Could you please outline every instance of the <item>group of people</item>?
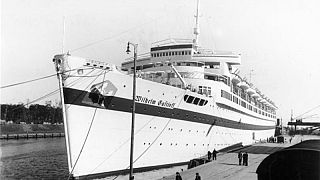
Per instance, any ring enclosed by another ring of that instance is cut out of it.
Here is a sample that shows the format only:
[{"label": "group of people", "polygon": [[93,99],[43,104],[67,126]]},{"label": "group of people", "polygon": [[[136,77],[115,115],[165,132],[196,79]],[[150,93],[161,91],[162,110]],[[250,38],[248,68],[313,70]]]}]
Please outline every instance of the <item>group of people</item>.
[{"label": "group of people", "polygon": [[248,154],[249,153],[245,152],[244,153],[240,151],[238,154],[239,164],[239,165],[243,165],[248,166]]},{"label": "group of people", "polygon": [[[182,180],[182,178],[179,172],[176,172],[176,180]],[[195,180],[201,180],[201,176],[198,174],[200,173],[196,173]]]},{"label": "group of people", "polygon": [[211,161],[211,157],[212,155],[212,159],[215,160],[216,160],[217,154],[219,152],[214,149],[211,154],[211,151],[208,151],[208,160]]}]

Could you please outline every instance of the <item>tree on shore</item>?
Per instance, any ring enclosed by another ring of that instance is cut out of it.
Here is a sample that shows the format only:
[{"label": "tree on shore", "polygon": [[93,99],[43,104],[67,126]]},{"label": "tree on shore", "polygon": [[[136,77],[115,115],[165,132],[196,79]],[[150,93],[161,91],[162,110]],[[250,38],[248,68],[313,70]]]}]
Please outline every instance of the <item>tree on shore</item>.
[{"label": "tree on shore", "polygon": [[63,122],[62,113],[62,108],[60,107],[54,107],[50,105],[44,105],[34,104],[27,107],[26,108],[24,104],[1,104],[1,120],[12,121],[13,123],[17,123],[24,122],[28,124],[34,123],[35,124],[43,124],[43,122],[48,122],[52,124],[57,123],[61,123]]}]

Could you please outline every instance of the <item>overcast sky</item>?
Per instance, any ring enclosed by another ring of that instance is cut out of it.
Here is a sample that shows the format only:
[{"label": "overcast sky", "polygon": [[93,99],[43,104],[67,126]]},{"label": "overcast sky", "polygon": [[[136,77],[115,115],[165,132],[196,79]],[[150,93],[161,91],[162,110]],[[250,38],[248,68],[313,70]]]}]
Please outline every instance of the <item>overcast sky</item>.
[{"label": "overcast sky", "polygon": [[[71,55],[85,57],[119,65],[127,56],[125,52],[127,41],[131,41],[139,44],[139,53],[149,52],[151,43],[160,40],[171,38],[193,38],[192,29],[194,25],[194,19],[196,0],[135,0],[115,0],[111,1],[103,0],[1,0],[1,86],[50,75],[55,73],[52,61],[53,55],[61,53],[62,49],[63,29],[63,16],[65,16],[65,49],[70,51]],[[252,83],[279,106],[278,115],[287,121],[293,108],[294,115],[299,115],[320,104],[320,60],[319,56],[320,30],[320,3],[316,0],[225,0],[201,0],[200,5],[200,45],[207,48],[239,52],[242,56],[241,75],[249,78],[249,72],[253,69]],[[57,78],[53,77],[48,79],[9,88],[1,89],[1,103],[14,103],[30,101],[58,89]],[[320,107],[308,114],[320,114]],[[58,94],[47,99],[59,99]],[[90,46],[86,46],[98,41]]]}]

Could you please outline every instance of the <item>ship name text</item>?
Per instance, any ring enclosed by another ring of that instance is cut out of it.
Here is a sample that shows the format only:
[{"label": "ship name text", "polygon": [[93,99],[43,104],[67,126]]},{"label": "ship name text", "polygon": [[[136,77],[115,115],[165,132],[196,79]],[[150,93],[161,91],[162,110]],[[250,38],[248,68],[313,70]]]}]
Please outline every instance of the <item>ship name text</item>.
[{"label": "ship name text", "polygon": [[140,96],[136,96],[135,101],[141,103],[149,104],[151,105],[155,105],[168,108],[174,108],[175,104],[176,103],[169,102],[165,100],[154,100],[156,99]]}]

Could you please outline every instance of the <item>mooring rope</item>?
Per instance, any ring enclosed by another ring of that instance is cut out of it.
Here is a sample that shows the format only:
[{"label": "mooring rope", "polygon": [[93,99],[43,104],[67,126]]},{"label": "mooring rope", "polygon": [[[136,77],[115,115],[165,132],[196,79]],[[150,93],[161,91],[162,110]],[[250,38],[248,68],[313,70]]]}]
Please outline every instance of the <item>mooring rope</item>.
[{"label": "mooring rope", "polygon": [[92,125],[95,118],[96,112],[98,108],[95,108],[95,109],[90,125],[88,130],[84,141],[81,148],[76,160],[75,163],[72,168],[71,172],[69,173],[68,180],[70,179],[74,170],[74,169],[76,166],[81,155],[87,140],[90,132],[91,130]]}]

